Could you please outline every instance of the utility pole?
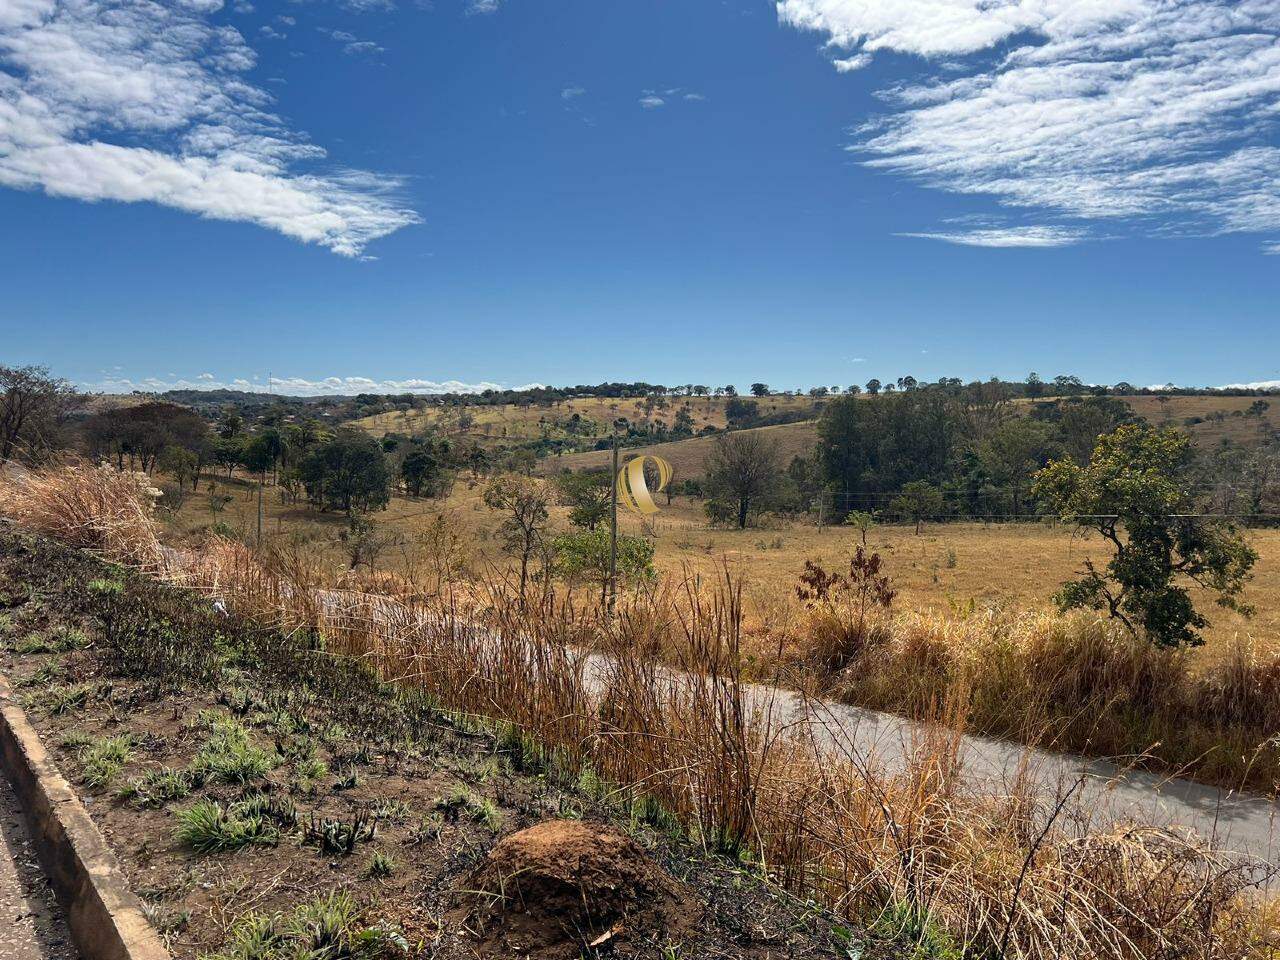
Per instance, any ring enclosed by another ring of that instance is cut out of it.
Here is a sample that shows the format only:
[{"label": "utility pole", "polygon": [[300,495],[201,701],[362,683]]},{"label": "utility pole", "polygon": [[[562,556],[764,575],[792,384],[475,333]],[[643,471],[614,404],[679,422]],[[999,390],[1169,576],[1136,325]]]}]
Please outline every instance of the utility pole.
[{"label": "utility pole", "polygon": [[618,466],[619,457],[617,432],[615,424],[612,440],[611,509],[610,550],[609,583],[608,612],[611,618],[615,610],[617,582],[617,546]]},{"label": "utility pole", "polygon": [[265,475],[265,470],[260,476],[257,507],[257,525],[256,548],[260,550],[262,541],[263,509],[263,490]]}]

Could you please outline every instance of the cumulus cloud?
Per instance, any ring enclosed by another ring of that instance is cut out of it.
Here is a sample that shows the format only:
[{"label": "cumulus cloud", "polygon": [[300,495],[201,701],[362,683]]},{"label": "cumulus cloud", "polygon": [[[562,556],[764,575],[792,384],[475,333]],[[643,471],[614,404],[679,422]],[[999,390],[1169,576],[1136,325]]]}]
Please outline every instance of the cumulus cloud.
[{"label": "cumulus cloud", "polygon": [[244,77],[257,58],[235,27],[210,23],[208,15],[222,6],[222,0],[195,0],[166,4],[137,0],[9,0],[0,3],[0,185],[89,201],[154,202],[213,219],[248,221],[347,256],[358,256],[369,242],[420,220],[401,198],[401,180],[358,170],[316,170],[326,152],[290,130],[271,110],[271,97]]},{"label": "cumulus cloud", "polygon": [[[379,379],[356,376],[333,376],[320,379],[310,379],[301,377],[239,378],[221,380],[209,373],[202,373],[192,379],[170,376],[166,378],[150,377],[135,379],[117,375],[106,376],[102,381],[80,384],[86,390],[109,393],[160,392],[171,390],[230,390],[298,396],[353,395],[360,393],[477,394],[489,389],[500,390],[508,388],[501,383],[485,381],[470,383],[457,380],[437,381],[419,378],[397,379]],[[532,389],[544,386],[538,382],[510,388],[517,390]]]},{"label": "cumulus cloud", "polygon": [[959,245],[995,248],[1028,247],[1035,248],[1059,247],[1077,243],[1086,237],[1086,231],[1079,228],[1052,226],[1022,226],[1018,227],[989,227],[961,230],[902,233],[898,236],[938,240]]},{"label": "cumulus cloud", "polygon": [[887,51],[922,57],[937,65],[924,76],[881,91],[888,112],[859,128],[850,147],[870,165],[949,191],[992,196],[1004,204],[1091,219],[1122,219],[1141,230],[1200,234],[1280,231],[1280,148],[1272,145],[1280,102],[1280,2],[1270,0],[778,0],[781,22],[823,34],[831,49],[847,55],[836,66]]}]

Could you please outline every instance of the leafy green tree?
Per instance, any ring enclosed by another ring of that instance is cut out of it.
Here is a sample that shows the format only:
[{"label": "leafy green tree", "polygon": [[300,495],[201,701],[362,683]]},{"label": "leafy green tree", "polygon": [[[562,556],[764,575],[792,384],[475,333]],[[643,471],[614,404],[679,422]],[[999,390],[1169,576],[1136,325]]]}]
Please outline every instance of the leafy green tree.
[{"label": "leafy green tree", "polygon": [[1135,635],[1144,634],[1158,646],[1200,645],[1203,641],[1198,631],[1208,624],[1180,581],[1191,581],[1216,594],[1217,604],[1249,615],[1253,610],[1239,599],[1258,555],[1231,526],[1193,515],[1195,505],[1188,491],[1193,458],[1190,437],[1176,430],[1127,425],[1101,437],[1086,467],[1071,460],[1056,460],[1037,475],[1034,490],[1037,496],[1063,519],[1097,531],[1111,546],[1113,557],[1102,571],[1089,559],[1080,579],[1066,583],[1054,598],[1061,609],[1085,608],[1103,611],[1123,623]]},{"label": "leafy green tree", "polygon": [[901,493],[890,502],[890,510],[915,522],[917,535],[921,534],[922,524],[925,519],[942,514],[944,506],[944,499],[940,490],[926,481],[912,481],[903,485]]},{"label": "leafy green tree", "polygon": [[400,471],[402,480],[409,495],[415,497],[422,496],[425,490],[429,497],[434,494],[443,471],[441,463],[431,450],[419,448],[409,452],[402,461]]},{"label": "leafy green tree", "polygon": [[299,474],[310,499],[325,509],[340,509],[349,513],[385,509],[390,499],[391,470],[378,442],[366,435],[352,431],[339,433],[329,440],[315,445],[299,464]]},{"label": "leafy green tree", "polygon": [[750,384],[750,391],[753,396],[758,397],[764,397],[769,395],[770,389],[767,384],[760,382]]},{"label": "leafy green tree", "polygon": [[231,476],[233,468],[243,462],[245,443],[239,437],[219,437],[214,443],[212,449],[213,462],[226,469],[228,480]]},{"label": "leafy green tree", "polygon": [[251,473],[264,477],[266,472],[273,466],[276,460],[277,447],[272,439],[257,434],[241,447],[241,464]]},{"label": "leafy green tree", "polygon": [[[552,542],[557,575],[571,582],[587,582],[599,585],[601,605],[607,602],[610,573],[610,534],[605,528],[572,532],[555,537]],[[619,534],[617,544],[617,570],[620,583],[636,583],[651,580],[655,575],[653,564],[654,546],[645,538]]]},{"label": "leafy green tree", "polygon": [[575,526],[588,530],[594,530],[609,520],[612,492],[612,478],[610,470],[586,470],[579,472],[562,474],[556,480],[557,491],[561,504],[570,507],[569,520]]}]

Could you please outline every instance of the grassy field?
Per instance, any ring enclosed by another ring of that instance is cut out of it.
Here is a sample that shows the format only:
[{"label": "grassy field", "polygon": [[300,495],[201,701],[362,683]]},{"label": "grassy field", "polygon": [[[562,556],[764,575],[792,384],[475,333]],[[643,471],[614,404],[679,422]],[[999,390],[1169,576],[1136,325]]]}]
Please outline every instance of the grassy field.
[{"label": "grassy field", "polygon": [[[881,525],[872,530],[867,545],[882,554],[899,595],[899,608],[947,614],[972,603],[1023,609],[1047,608],[1054,589],[1077,571],[1086,557],[1106,558],[1102,543],[1063,525],[950,523],[926,525],[918,537],[910,525]],[[766,529],[730,530],[709,528],[698,500],[677,496],[645,531],[635,517],[623,515],[619,525],[622,532],[653,536],[658,570],[674,575],[716,576],[726,565],[742,579],[757,614],[791,603],[797,578],[808,558],[832,568],[846,565],[858,538],[852,529],[785,522]],[[375,515],[377,524],[399,535],[399,542],[384,551],[377,565],[392,572],[430,568],[437,542],[430,534],[439,517],[461,539],[460,549],[471,569],[505,562],[493,533],[501,519],[482,503],[483,485],[460,480],[447,500],[417,500],[394,496],[388,509]],[[1280,530],[1258,529],[1247,534],[1261,557],[1247,595],[1259,610],[1252,620],[1210,606],[1209,648],[1217,648],[1238,635],[1251,635],[1263,644],[1280,644]],[[269,488],[264,499],[264,530],[267,538],[302,539],[337,566],[345,564],[339,539],[345,524],[342,516],[282,503],[278,492]],[[234,499],[216,518],[240,536],[251,539],[256,527],[256,499],[249,483],[218,481],[217,491]],[[193,537],[213,522],[207,491],[190,496],[168,522],[173,534]],[[564,507],[553,510],[553,524],[569,529]],[[768,429],[791,430],[798,425]]]},{"label": "grassy field", "polygon": [[[634,425],[646,426],[659,419],[671,426],[679,409],[685,406],[691,415],[695,433],[708,426],[722,429],[726,426],[725,411],[728,399],[711,397],[664,397],[653,406],[644,398],[583,397],[548,406],[520,406],[512,404],[498,406],[442,407],[384,413],[354,421],[353,425],[379,438],[390,432],[414,434],[433,429],[451,435],[498,443],[566,436],[573,432],[582,437],[606,436],[613,420],[623,416]],[[814,410],[814,401],[806,397],[772,396],[757,400],[761,416],[798,411],[809,413]],[[579,426],[569,428],[575,414],[579,417]]]},{"label": "grassy field", "polygon": [[[715,437],[700,437],[621,450],[621,456],[628,459],[640,454],[652,454],[662,456],[672,464],[675,480],[700,477],[706,472],[706,465],[715,444]],[[786,465],[796,456],[809,454],[817,442],[816,421],[802,421],[795,423],[762,427],[747,432],[757,432],[776,443],[781,464]],[[611,451],[601,450],[546,458],[538,465],[544,474],[552,474],[567,470],[577,471],[592,468],[608,467],[611,462]]]}]

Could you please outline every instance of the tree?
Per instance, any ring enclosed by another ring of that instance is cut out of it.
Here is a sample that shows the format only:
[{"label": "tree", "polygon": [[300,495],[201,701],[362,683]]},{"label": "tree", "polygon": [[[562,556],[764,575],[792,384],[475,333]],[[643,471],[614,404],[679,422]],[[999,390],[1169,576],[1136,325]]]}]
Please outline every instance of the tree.
[{"label": "tree", "polygon": [[353,513],[349,518],[347,528],[340,533],[338,539],[349,560],[349,569],[354,570],[363,564],[372,572],[378,556],[389,546],[393,545],[397,538],[393,533],[380,529],[372,520],[364,516]]},{"label": "tree", "polygon": [[38,366],[10,367],[0,365],[0,462],[20,458],[31,461],[37,460],[60,445],[61,427],[75,395],[73,388],[67,381],[51,376],[47,368]]},{"label": "tree", "polygon": [[552,494],[546,484],[539,480],[524,476],[498,477],[489,483],[484,493],[484,502],[488,507],[505,515],[498,531],[507,552],[519,560],[520,568],[519,590],[522,605],[525,597],[530,562],[540,548],[546,536]]},{"label": "tree", "polygon": [[573,525],[588,530],[593,530],[608,521],[611,504],[613,480],[610,470],[601,469],[562,474],[555,480],[560,504],[570,507],[569,520]]},{"label": "tree", "polygon": [[706,486],[711,498],[708,504],[708,516],[716,517],[714,504],[727,505],[733,509],[731,515],[739,529],[745,528],[753,511],[757,512],[776,495],[782,479],[776,444],[754,431],[721,434],[717,438],[710,458]]},{"label": "tree", "polygon": [[944,501],[941,491],[926,481],[912,481],[903,485],[901,493],[890,502],[890,510],[915,522],[917,535],[921,534],[922,524],[925,519],[939,515],[943,511]]},{"label": "tree", "polygon": [[875,395],[879,395],[882,386],[881,381],[875,378],[873,378],[865,384],[865,388],[868,394]]},{"label": "tree", "polygon": [[1103,611],[1124,624],[1134,635],[1144,634],[1156,645],[1170,647],[1202,644],[1199,632],[1208,623],[1179,581],[1188,580],[1216,594],[1218,605],[1249,615],[1253,610],[1239,599],[1258,555],[1231,526],[1193,515],[1194,503],[1188,491],[1193,458],[1190,437],[1178,431],[1129,424],[1100,437],[1089,463],[1084,466],[1067,459],[1055,461],[1037,475],[1033,492],[1062,519],[1097,531],[1110,545],[1113,557],[1102,571],[1088,559],[1080,579],[1066,583],[1054,598],[1062,610],[1081,608]]},{"label": "tree", "polygon": [[[604,529],[577,531],[555,537],[553,541],[556,574],[571,582],[588,582],[599,585],[601,606],[606,604],[611,573],[610,558],[610,534]],[[655,576],[653,564],[654,546],[645,538],[620,534],[617,541],[617,571],[620,582],[632,583],[650,580]]]},{"label": "tree", "polygon": [[275,462],[276,448],[272,440],[261,435],[253,436],[241,449],[241,464],[250,472],[258,475],[262,479]]},{"label": "tree", "polygon": [[240,438],[221,437],[213,443],[212,454],[213,462],[226,469],[228,480],[231,476],[233,468],[243,462],[245,445]]},{"label": "tree", "polygon": [[409,452],[402,460],[400,472],[406,490],[410,496],[417,497],[422,496],[425,489],[429,497],[435,494],[442,472],[442,464],[432,451],[421,447]]},{"label": "tree", "polygon": [[1044,392],[1045,386],[1044,382],[1036,372],[1031,372],[1026,379],[1026,395],[1030,398],[1038,398],[1042,396]]},{"label": "tree", "polygon": [[759,405],[757,401],[734,397],[729,399],[725,406],[725,413],[727,425],[734,428],[741,428],[749,425],[759,418]]},{"label": "tree", "polygon": [[340,509],[349,513],[385,509],[390,498],[391,471],[379,444],[370,436],[352,431],[344,431],[312,448],[299,464],[299,473],[310,499],[325,509]]},{"label": "tree", "polygon": [[752,395],[758,398],[768,396],[770,392],[770,390],[767,384],[760,382],[750,384],[750,391]]}]

